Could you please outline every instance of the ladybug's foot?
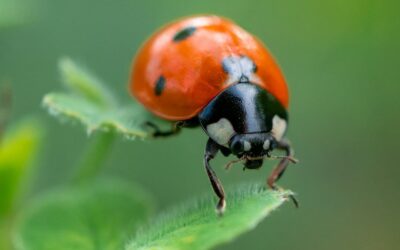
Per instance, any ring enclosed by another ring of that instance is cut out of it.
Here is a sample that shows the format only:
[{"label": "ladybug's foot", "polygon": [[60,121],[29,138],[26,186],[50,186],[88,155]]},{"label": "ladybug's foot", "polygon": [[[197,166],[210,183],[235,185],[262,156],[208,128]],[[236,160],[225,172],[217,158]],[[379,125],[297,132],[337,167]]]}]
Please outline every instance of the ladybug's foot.
[{"label": "ladybug's foot", "polygon": [[[291,200],[296,208],[299,208],[299,203],[298,201],[293,194],[288,194],[287,197],[288,198]],[[268,184],[268,185],[272,190],[277,191],[284,191],[285,189],[279,186],[274,183],[273,185],[272,183],[272,186]]]},{"label": "ladybug's foot", "polygon": [[150,127],[154,131],[152,134],[153,137],[165,137],[169,136],[174,135],[180,132],[181,126],[182,128],[181,122],[177,122],[172,124],[171,129],[166,131],[162,131],[157,125],[149,121],[148,121],[144,123],[145,126]]},{"label": "ladybug's foot", "polygon": [[216,207],[216,211],[218,216],[222,216],[224,214],[226,206],[226,202],[224,198],[223,198],[219,200]]},{"label": "ladybug's foot", "polygon": [[298,201],[293,194],[288,194],[287,197],[288,198],[291,200],[295,207],[295,208],[299,208],[299,203]]}]

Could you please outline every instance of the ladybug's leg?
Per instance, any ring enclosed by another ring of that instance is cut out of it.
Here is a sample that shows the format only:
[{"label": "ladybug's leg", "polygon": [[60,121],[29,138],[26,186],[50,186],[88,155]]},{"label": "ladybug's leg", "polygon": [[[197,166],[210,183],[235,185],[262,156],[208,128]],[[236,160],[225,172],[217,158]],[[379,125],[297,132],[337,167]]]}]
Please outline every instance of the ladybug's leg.
[{"label": "ladybug's leg", "polygon": [[193,128],[198,126],[199,122],[197,117],[195,117],[190,119],[171,123],[171,129],[166,131],[162,131],[157,125],[149,121],[145,122],[144,125],[149,127],[153,129],[154,131],[152,135],[154,137],[165,137],[178,134],[180,131],[182,127]]},{"label": "ladybug's leg", "polygon": [[152,128],[154,131],[152,134],[153,137],[165,137],[169,136],[174,135],[180,132],[182,126],[183,126],[182,122],[178,122],[172,123],[171,129],[166,131],[162,131],[157,125],[149,121],[148,121],[144,123],[146,124],[145,125]]},{"label": "ladybug's leg", "polygon": [[[278,141],[275,148],[283,150],[286,152],[286,158],[282,158],[278,164],[273,170],[271,174],[267,179],[267,183],[270,188],[275,190],[279,189],[277,185],[275,183],[281,178],[285,171],[290,161],[291,161],[290,158],[294,156],[294,152],[289,142],[285,141]],[[298,201],[295,199],[293,195],[289,195],[295,206],[298,207]]]},{"label": "ladybug's leg", "polygon": [[219,150],[220,146],[215,142],[211,139],[209,139],[206,146],[204,158],[204,165],[211,184],[214,191],[217,196],[218,196],[219,200],[217,204],[217,213],[221,215],[222,215],[225,209],[226,205],[225,199],[225,195],[223,187],[211,166],[210,165],[210,160],[214,158],[217,154]]},{"label": "ladybug's leg", "polygon": [[[291,159],[287,158],[282,158],[279,163],[274,169],[270,176],[268,178],[267,183],[270,188],[275,189],[275,182],[276,182],[281,178],[285,171]],[[286,155],[286,156],[293,157],[293,151],[288,141],[278,141],[276,145],[276,149],[280,149],[285,151]]]}]

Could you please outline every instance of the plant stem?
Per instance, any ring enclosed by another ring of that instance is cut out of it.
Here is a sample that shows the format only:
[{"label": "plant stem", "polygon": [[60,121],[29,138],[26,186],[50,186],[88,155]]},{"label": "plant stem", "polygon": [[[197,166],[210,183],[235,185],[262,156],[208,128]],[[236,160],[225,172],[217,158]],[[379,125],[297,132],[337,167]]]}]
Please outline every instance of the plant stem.
[{"label": "plant stem", "polygon": [[73,178],[73,183],[79,183],[88,181],[94,178],[98,173],[101,169],[105,162],[106,158],[111,150],[116,134],[114,131],[109,131],[105,132],[101,132],[94,138],[92,140],[87,147],[80,160],[77,167],[77,172]]}]

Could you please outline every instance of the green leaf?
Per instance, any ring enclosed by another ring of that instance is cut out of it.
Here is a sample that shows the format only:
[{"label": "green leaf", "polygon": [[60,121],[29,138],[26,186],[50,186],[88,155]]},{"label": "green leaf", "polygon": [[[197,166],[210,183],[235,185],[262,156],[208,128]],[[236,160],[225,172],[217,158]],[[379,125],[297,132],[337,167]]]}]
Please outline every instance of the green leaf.
[{"label": "green leaf", "polygon": [[30,167],[36,155],[41,139],[42,129],[40,125],[36,120],[29,119],[23,121],[18,124],[12,126],[6,133],[0,145],[0,193],[1,191],[0,200],[0,219],[10,212],[11,209],[16,200],[20,190],[23,178],[27,176]]},{"label": "green leaf", "polygon": [[265,190],[262,186],[248,185],[238,188],[236,191],[228,193],[227,200],[227,209],[222,217],[217,216],[215,210],[215,201],[210,198],[193,203],[189,203],[162,216],[159,219],[152,223],[150,227],[141,231],[131,243],[127,246],[126,250],[198,250],[209,249],[222,243],[230,241],[240,234],[252,229],[272,211],[276,209],[286,201],[290,191],[277,191]]},{"label": "green leaf", "polygon": [[17,224],[14,242],[16,249],[23,250],[72,250],[92,250],[99,249],[108,250],[122,249],[126,242],[128,236],[135,232],[139,222],[145,220],[153,210],[147,194],[141,190],[123,182],[117,181],[102,181],[86,185],[60,189],[40,197],[26,207]]},{"label": "green leaf", "polygon": [[94,104],[100,106],[104,106],[104,108],[111,107],[115,106],[115,101],[112,95],[111,96],[111,91],[106,88],[101,81],[91,74],[84,70],[79,68],[72,60],[68,58],[60,59],[59,66],[64,83],[70,90],[80,95],[85,99]]},{"label": "green leaf", "polygon": [[138,137],[143,138],[150,137],[152,132],[151,128],[144,126],[145,122],[150,121],[155,124],[161,129],[171,129],[171,124],[160,119],[154,116],[133,100],[129,105],[121,105],[115,100],[120,100],[110,90],[95,77],[84,70],[76,64],[71,59],[64,59],[60,61],[60,69],[64,85],[68,87],[69,91],[58,93],[50,93],[46,95],[43,100],[44,107],[48,109],[50,113],[62,120],[78,121],[84,125],[89,133],[98,130],[106,131],[110,130],[114,130],[127,138],[134,138]]}]

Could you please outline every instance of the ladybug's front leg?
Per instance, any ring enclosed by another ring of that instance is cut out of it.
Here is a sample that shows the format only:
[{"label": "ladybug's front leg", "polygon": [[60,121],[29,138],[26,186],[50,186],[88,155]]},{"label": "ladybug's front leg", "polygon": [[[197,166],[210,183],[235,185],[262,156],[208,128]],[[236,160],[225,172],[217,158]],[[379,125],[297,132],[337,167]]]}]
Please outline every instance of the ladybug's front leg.
[{"label": "ladybug's front leg", "polygon": [[204,165],[211,184],[214,191],[217,196],[218,196],[219,200],[217,204],[217,212],[220,216],[221,215],[223,214],[226,206],[225,195],[223,187],[211,166],[210,165],[210,160],[214,158],[217,154],[219,150],[220,146],[215,142],[211,139],[209,139],[207,143],[204,158]]},{"label": "ladybug's front leg", "polygon": [[[294,152],[289,142],[287,141],[277,141],[276,144],[276,149],[280,149],[285,151],[287,157],[282,158],[278,164],[273,170],[270,176],[268,177],[267,182],[268,186],[272,189],[276,190],[279,188],[278,187],[275,183],[281,178],[285,171],[288,165],[292,160],[294,155]],[[295,199],[293,195],[289,195],[295,206],[298,207],[298,201]]]}]

